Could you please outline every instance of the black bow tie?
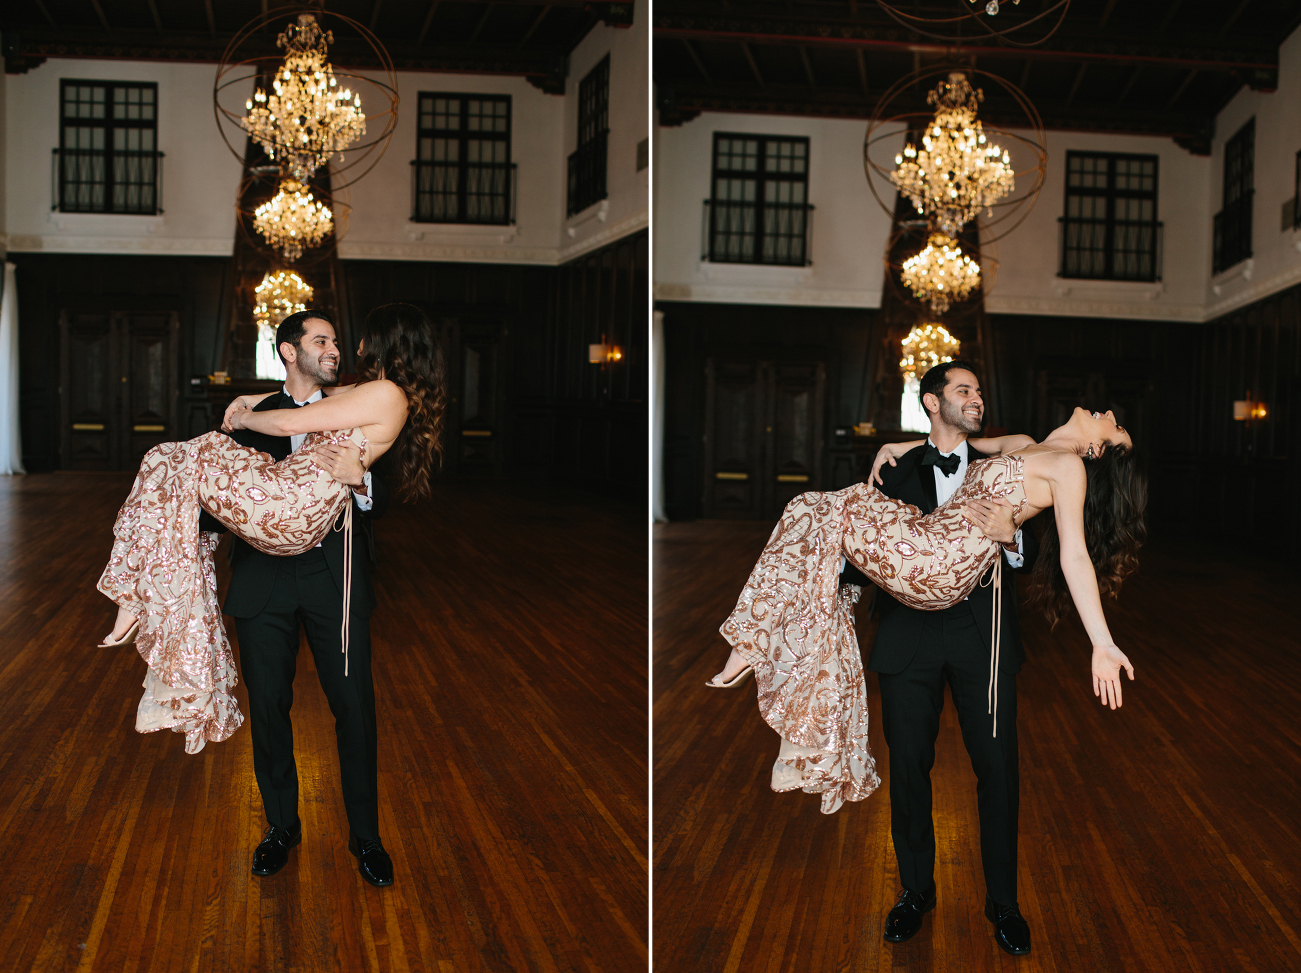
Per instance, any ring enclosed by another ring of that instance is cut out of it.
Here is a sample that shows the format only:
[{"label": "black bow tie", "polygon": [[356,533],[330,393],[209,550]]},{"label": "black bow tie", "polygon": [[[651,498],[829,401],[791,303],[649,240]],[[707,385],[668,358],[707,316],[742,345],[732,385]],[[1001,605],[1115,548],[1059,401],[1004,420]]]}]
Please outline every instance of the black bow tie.
[{"label": "black bow tie", "polygon": [[956,452],[947,456],[941,454],[939,450],[932,444],[928,444],[920,463],[921,466],[936,466],[947,476],[952,476],[957,470],[962,459]]}]

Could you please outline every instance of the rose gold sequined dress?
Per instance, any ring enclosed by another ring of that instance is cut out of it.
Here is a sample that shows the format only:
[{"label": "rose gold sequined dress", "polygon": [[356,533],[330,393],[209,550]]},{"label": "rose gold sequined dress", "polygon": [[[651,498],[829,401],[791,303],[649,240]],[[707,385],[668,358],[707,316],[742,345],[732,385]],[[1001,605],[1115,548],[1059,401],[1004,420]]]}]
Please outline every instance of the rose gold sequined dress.
[{"label": "rose gold sequined dress", "polygon": [[186,734],[185,752],[197,754],[207,740],[217,742],[228,738],[244,721],[231,692],[238,678],[217,599],[213,553],[221,537],[215,533],[199,533],[199,509],[205,509],[241,538],[268,554],[293,555],[312,549],[330,530],[341,510],[351,510],[349,489],[311,461],[311,447],[328,441],[336,444],[351,440],[365,451],[366,439],[356,430],[310,434],[300,449],[278,464],[214,431],[188,441],[164,443],[146,453],[132,488],[115,521],[112,554],[96,588],[139,618],[140,628],[135,645],[148,667],[135,727],[142,733],[168,728]]},{"label": "rose gold sequined dress", "polygon": [[832,814],[845,801],[863,800],[880,784],[869,747],[865,683],[853,619],[859,588],[838,583],[842,553],[876,584],[913,609],[938,610],[957,604],[973,590],[986,570],[1000,557],[999,546],[963,515],[962,503],[976,499],[1005,499],[1014,506],[1018,519],[1025,502],[1022,459],[1009,455],[971,462],[963,483],[947,502],[929,514],[859,483],[841,491],[804,493],[789,503],[720,633],[755,669],[761,716],[783,739],[771,782],[775,791],[799,789],[821,795],[821,811]]}]

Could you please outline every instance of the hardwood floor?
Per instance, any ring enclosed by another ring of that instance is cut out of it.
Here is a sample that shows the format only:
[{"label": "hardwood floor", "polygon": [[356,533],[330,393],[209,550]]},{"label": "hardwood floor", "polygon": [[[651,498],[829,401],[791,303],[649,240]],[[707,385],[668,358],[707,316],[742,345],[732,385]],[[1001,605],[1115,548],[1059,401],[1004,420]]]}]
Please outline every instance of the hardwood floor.
[{"label": "hardwood floor", "polygon": [[[377,524],[377,610],[372,622],[379,728],[381,833],[395,863],[396,885],[383,891],[364,884],[348,851],[332,723],[306,644],[300,651],[294,716],[304,838],[281,873],[262,880],[249,875],[249,859],[264,826],[246,725],[230,740],[187,757],[178,733],[135,734],[132,724],[145,668],[135,651],[94,648],[111,625],[112,605],[92,588],[110,549],[112,520],[131,483],[123,474],[0,476],[0,967],[7,971],[470,971],[633,971],[647,968],[646,534],[641,510],[560,491],[494,484],[443,484],[422,508],[397,507]],[[224,586],[225,546],[217,555]]]},{"label": "hardwood floor", "polygon": [[[1137,681],[1125,684],[1122,710],[1102,710],[1091,693],[1086,636],[1073,618],[1051,633],[1039,616],[1022,613],[1028,662],[1019,675],[1019,732],[1021,749],[1020,906],[1032,929],[1032,954],[1014,959],[997,949],[985,918],[974,782],[950,699],[946,701],[934,772],[938,905],[914,939],[892,947],[882,941],[883,918],[898,894],[897,873],[889,832],[888,755],[876,718],[880,711],[875,676],[868,676],[873,751],[885,784],[865,801],[824,817],[814,796],[768,790],[778,738],[757,716],[753,679],[730,693],[702,686],[727,658],[718,631],[770,531],[770,524],[701,522],[657,526],[654,547],[654,955],[657,968],[674,973],[870,971],[1249,971],[1279,973],[1301,969],[1301,723],[1301,576],[1275,565],[1223,562],[1193,544],[1153,547],[1108,612],[1112,632],[1137,666]],[[860,608],[859,642],[870,647],[874,625]]]}]

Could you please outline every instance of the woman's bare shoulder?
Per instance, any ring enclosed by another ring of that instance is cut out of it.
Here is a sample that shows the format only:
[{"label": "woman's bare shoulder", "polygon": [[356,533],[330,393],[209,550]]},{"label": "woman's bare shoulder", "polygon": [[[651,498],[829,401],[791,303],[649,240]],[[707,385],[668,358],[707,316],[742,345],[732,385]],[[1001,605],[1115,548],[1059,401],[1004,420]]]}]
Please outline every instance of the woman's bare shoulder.
[{"label": "woman's bare shoulder", "polygon": [[1025,460],[1030,471],[1038,475],[1057,480],[1070,479],[1084,476],[1084,467],[1082,459],[1074,452],[1064,449],[1040,447],[1026,450],[1019,453]]}]

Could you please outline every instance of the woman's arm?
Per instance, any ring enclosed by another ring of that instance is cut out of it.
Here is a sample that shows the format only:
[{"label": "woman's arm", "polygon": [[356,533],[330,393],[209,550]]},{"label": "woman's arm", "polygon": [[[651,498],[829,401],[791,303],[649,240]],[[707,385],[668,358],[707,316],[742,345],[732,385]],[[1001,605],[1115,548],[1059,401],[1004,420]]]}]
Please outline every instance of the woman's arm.
[{"label": "woman's arm", "polygon": [[1055,457],[1046,477],[1052,493],[1059,542],[1061,567],[1076,608],[1093,647],[1092,672],[1095,692],[1104,704],[1114,709],[1122,704],[1119,674],[1120,667],[1126,668],[1130,680],[1134,680],[1134,669],[1127,657],[1113,642],[1102,608],[1095,571],[1087,549],[1083,518],[1086,478],[1082,461],[1073,454],[1061,453]]},{"label": "woman's arm", "polygon": [[229,425],[231,414],[242,409],[252,409],[269,396],[279,392],[269,392],[256,395],[241,395],[236,397],[227,407],[224,413],[221,428],[228,431],[234,428]]},{"label": "woman's arm", "polygon": [[233,429],[247,429],[273,436],[282,437],[321,431],[330,431],[383,423],[399,429],[406,416],[407,405],[404,393],[392,382],[380,380],[357,386],[345,394],[333,395],[298,409],[276,409],[258,412],[247,409],[235,411],[229,419]]},{"label": "woman's arm", "polygon": [[969,446],[981,453],[987,455],[1003,455],[1036,443],[1033,438],[1022,434],[1016,434],[997,437],[968,439]]},{"label": "woman's arm", "polygon": [[896,459],[904,455],[911,450],[925,444],[926,440],[916,440],[900,443],[885,443],[879,448],[873,463],[867,482],[870,486],[873,482],[884,485],[883,481],[879,474],[880,469],[888,462],[890,466],[897,466]]}]

